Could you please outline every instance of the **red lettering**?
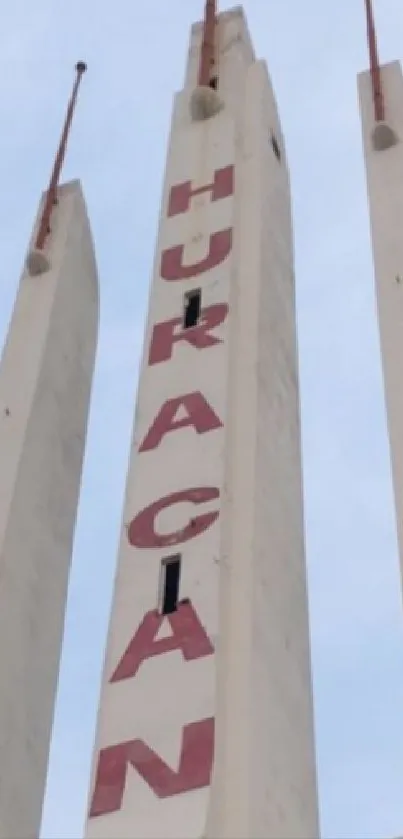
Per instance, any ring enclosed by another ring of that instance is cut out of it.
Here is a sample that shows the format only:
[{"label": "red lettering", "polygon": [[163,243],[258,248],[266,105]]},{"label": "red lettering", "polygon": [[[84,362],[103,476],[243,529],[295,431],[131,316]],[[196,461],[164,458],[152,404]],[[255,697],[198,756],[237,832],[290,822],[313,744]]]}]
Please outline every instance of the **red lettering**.
[{"label": "red lettering", "polygon": [[168,205],[168,217],[187,212],[190,206],[191,198],[202,193],[211,192],[212,201],[216,201],[228,197],[234,193],[234,166],[230,165],[214,171],[214,177],[213,182],[207,185],[193,189],[190,181],[175,185],[171,188]]},{"label": "red lettering", "polygon": [[[165,616],[154,610],[147,613],[130,642],[110,680],[113,683],[134,677],[137,673],[144,660],[180,649],[185,660],[190,661],[213,654],[214,649],[190,601],[186,601],[179,604],[178,609],[174,612]],[[172,631],[172,636],[155,640],[164,620],[168,620]]]},{"label": "red lettering", "polygon": [[204,349],[222,343],[221,339],[209,334],[211,330],[222,324],[228,313],[228,304],[221,303],[202,309],[200,321],[197,326],[187,329],[183,328],[183,318],[177,318],[156,324],[153,329],[148,362],[150,366],[168,360],[172,357],[173,345],[180,341],[187,342],[197,349]]},{"label": "red lettering", "polygon": [[208,718],[183,726],[181,751],[178,771],[173,770],[141,738],[102,749],[99,756],[94,790],[89,817],[101,816],[121,810],[125,787],[128,764],[132,766],[150,787],[158,798],[166,798],[193,790],[204,788],[210,784],[214,750],[214,718]]},{"label": "red lettering", "polygon": [[[198,391],[168,400],[164,403],[142,443],[139,449],[140,452],[152,450],[159,446],[164,435],[170,432],[190,426],[194,427],[199,435],[222,427],[222,423],[203,395]],[[187,412],[185,416],[179,419],[175,419],[181,407]]]},{"label": "red lettering", "polygon": [[155,521],[158,514],[163,510],[179,503],[190,503],[197,505],[210,501],[219,497],[219,490],[215,487],[196,487],[173,493],[157,500],[138,513],[128,526],[128,541],[133,547],[142,548],[165,548],[180,544],[192,539],[207,529],[215,522],[219,515],[219,511],[214,511],[191,518],[184,528],[169,534],[163,535],[157,533],[155,529]]},{"label": "red lettering", "polygon": [[232,245],[232,228],[220,231],[211,235],[209,243],[209,251],[206,257],[199,262],[192,265],[183,265],[184,246],[180,245],[163,251],[161,259],[161,277],[168,281],[172,281],[188,279],[208,271],[223,262],[230,252]]}]

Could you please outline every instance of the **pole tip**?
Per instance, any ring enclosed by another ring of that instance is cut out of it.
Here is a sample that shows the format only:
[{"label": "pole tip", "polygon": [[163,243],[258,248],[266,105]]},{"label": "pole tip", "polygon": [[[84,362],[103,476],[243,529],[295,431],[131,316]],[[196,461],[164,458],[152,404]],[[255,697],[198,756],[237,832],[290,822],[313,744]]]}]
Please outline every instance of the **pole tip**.
[{"label": "pole tip", "polygon": [[87,65],[85,62],[81,61],[78,61],[76,65],[76,71],[80,74],[84,73],[87,69]]}]

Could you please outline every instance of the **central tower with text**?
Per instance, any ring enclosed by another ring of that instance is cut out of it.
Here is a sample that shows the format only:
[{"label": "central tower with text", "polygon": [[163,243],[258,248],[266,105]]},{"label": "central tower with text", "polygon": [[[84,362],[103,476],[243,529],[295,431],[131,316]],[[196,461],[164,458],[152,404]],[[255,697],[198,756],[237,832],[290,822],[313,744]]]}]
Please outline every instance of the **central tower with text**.
[{"label": "central tower with text", "polygon": [[185,84],[175,101],[125,503],[115,591],[105,664],[93,767],[87,836],[123,839],[231,839],[315,839],[318,835],[312,699],[303,525],[298,377],[290,188],[284,144],[275,100],[265,63],[256,60],[241,7],[217,15],[214,0],[207,0],[204,23],[193,26]]}]

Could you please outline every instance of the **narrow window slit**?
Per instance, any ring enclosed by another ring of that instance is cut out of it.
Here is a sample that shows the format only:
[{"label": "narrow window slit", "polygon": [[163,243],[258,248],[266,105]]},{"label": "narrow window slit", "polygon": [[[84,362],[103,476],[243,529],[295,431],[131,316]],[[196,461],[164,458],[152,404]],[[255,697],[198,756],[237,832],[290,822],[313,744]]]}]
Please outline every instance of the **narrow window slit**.
[{"label": "narrow window slit", "polygon": [[198,324],[200,318],[201,308],[201,290],[198,289],[185,294],[184,317],[184,328],[186,329],[194,327]]},{"label": "narrow window slit", "polygon": [[273,150],[275,155],[279,162],[281,159],[281,151],[277,140],[273,133],[272,135],[271,133],[271,142]]},{"label": "narrow window slit", "polygon": [[176,611],[178,607],[179,589],[181,565],[181,555],[176,555],[162,560],[161,565],[159,608],[160,613],[164,615],[170,614]]}]

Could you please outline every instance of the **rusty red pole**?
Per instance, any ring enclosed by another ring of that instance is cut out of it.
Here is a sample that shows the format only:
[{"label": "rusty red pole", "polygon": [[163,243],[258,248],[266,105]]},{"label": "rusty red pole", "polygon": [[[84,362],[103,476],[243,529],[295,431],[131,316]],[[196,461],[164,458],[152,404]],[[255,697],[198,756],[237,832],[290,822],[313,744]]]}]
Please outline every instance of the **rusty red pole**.
[{"label": "rusty red pole", "polygon": [[368,38],[372,84],[374,106],[375,120],[379,122],[385,121],[385,109],[380,66],[378,54],[376,34],[372,4],[372,0],[365,0],[366,8]]},{"label": "rusty red pole", "polygon": [[39,250],[43,249],[47,236],[50,231],[50,221],[53,207],[57,202],[57,188],[66,150],[67,142],[76,103],[81,78],[86,69],[86,65],[83,61],[76,64],[76,77],[70,101],[68,107],[66,117],[60,142],[51,176],[35,244],[35,248]]},{"label": "rusty red pole", "polygon": [[216,0],[206,0],[205,11],[203,35],[201,50],[199,74],[198,82],[200,86],[209,86],[211,79],[211,71],[215,64],[215,46],[216,24],[217,11],[216,8]]}]

